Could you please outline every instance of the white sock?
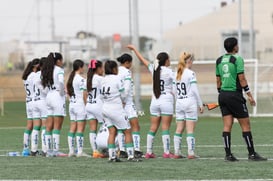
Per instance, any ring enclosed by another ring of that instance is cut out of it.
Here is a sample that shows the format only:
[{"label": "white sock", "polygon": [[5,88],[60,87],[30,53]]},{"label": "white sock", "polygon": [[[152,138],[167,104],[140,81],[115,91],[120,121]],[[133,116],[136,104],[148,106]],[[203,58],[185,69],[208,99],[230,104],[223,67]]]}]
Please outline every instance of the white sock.
[{"label": "white sock", "polygon": [[136,151],[140,151],[140,133],[138,132],[133,132],[132,134],[134,146],[134,150]]},{"label": "white sock", "polygon": [[34,127],[34,128],[31,135],[31,150],[32,152],[36,152],[38,149],[39,135],[39,133],[40,127]]},{"label": "white sock", "polygon": [[133,143],[128,143],[130,144],[126,144],[126,149],[128,156],[128,158],[133,158],[134,156],[134,148]]},{"label": "white sock", "polygon": [[51,132],[47,132],[45,133],[45,137],[46,141],[45,139],[46,143],[46,152],[51,152],[52,150],[52,133]]},{"label": "white sock", "polygon": [[45,154],[46,151],[46,142],[45,131],[46,133],[45,127],[42,127],[41,136],[42,150]]},{"label": "white sock", "polygon": [[169,154],[170,152],[170,138],[169,131],[167,130],[163,131],[162,132],[162,139],[163,145],[164,153]]},{"label": "white sock", "polygon": [[97,151],[96,136],[97,136],[96,132],[92,131],[90,131],[89,135],[89,139],[91,147],[93,152]]},{"label": "white sock", "polygon": [[31,130],[26,130],[24,131],[23,142],[23,149],[29,149],[30,140]]},{"label": "white sock", "polygon": [[149,132],[147,135],[147,153],[151,154],[152,152],[153,154],[153,145],[155,133],[153,132]]},{"label": "white sock", "polygon": [[122,131],[118,131],[117,137],[120,151],[125,151],[125,137]]},{"label": "white sock", "polygon": [[80,154],[83,153],[83,149],[84,141],[83,133],[77,133],[76,136],[77,147],[78,153],[76,154]]},{"label": "white sock", "polygon": [[116,158],[116,149],[115,144],[108,144],[108,150],[109,156],[109,160],[112,159]]},{"label": "white sock", "polygon": [[53,136],[52,134],[53,140],[53,150],[54,152],[58,152],[59,151],[60,139],[60,130],[53,130]]},{"label": "white sock", "polygon": [[181,155],[181,146],[182,138],[182,134],[175,133],[174,138],[174,154],[177,155]]},{"label": "white sock", "polygon": [[188,155],[194,155],[195,145],[195,136],[194,138],[193,134],[188,134],[187,137],[188,153]]},{"label": "white sock", "polygon": [[69,152],[70,154],[74,154],[75,152],[75,133],[73,133],[69,132],[68,135],[68,142]]}]

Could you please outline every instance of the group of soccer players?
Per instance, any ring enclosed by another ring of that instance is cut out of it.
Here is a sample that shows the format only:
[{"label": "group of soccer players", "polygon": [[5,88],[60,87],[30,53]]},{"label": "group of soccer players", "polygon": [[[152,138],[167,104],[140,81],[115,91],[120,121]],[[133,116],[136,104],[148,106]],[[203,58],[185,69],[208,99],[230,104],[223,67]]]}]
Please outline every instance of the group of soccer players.
[{"label": "group of soccer players", "polygon": [[[26,109],[28,121],[24,135],[24,148],[22,154],[25,156],[30,155],[34,156],[38,154],[39,133],[41,129],[42,155],[50,157],[63,155],[59,152],[60,138],[60,133],[66,111],[66,94],[69,99],[70,128],[68,135],[69,157],[78,156],[76,157],[89,156],[83,152],[84,144],[84,131],[88,120],[90,129],[89,138],[93,158],[102,158],[106,156],[99,151],[106,150],[110,162],[120,162],[120,158],[126,158],[130,161],[139,161],[143,157],[148,159],[157,157],[153,151],[154,138],[161,123],[163,148],[163,158],[185,158],[181,150],[182,134],[186,128],[187,158],[194,159],[198,157],[195,153],[195,140],[194,131],[198,118],[198,112],[203,113],[204,109],[198,90],[195,72],[191,70],[194,55],[184,52],[180,55],[177,71],[174,73],[170,67],[170,56],[165,52],[159,53],[153,63],[146,60],[132,44],[126,47],[135,53],[137,57],[149,70],[153,78],[153,94],[150,106],[150,127],[147,137],[147,150],[144,156],[140,148],[140,127],[133,99],[133,82],[130,69],[133,61],[132,56],[126,53],[117,58],[117,61],[107,60],[104,64],[98,60],[91,60],[88,65],[87,78],[83,76],[85,65],[83,61],[78,59],[73,62],[73,69],[65,85],[64,80],[63,59],[61,53],[50,53],[47,57],[31,60],[22,75],[26,93]],[[254,150],[250,129],[243,133],[249,149],[250,160],[264,160]],[[230,151],[230,129],[223,132],[226,154],[225,160],[230,161],[237,160]],[[233,108],[229,107],[219,99],[220,106],[224,122],[226,118],[233,118]],[[170,151],[171,140],[169,131],[174,113],[176,113],[176,128],[173,139],[174,145],[174,153]],[[229,82],[218,83],[220,75],[217,71],[217,86],[221,96],[226,91],[224,86],[229,86]],[[242,114],[248,118],[243,120],[238,116],[241,126],[245,120],[249,123],[248,114]],[[248,86],[243,87],[249,96]],[[242,104],[238,102],[231,105]]]}]

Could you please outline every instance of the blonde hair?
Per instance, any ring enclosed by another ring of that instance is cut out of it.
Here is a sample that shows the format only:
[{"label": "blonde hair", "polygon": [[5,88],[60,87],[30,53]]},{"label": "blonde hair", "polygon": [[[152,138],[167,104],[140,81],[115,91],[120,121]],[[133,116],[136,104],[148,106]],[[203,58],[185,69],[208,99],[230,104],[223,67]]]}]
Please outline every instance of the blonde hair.
[{"label": "blonde hair", "polygon": [[181,77],[186,66],[186,61],[192,57],[192,55],[190,53],[184,52],[182,53],[181,53],[178,64],[177,74],[176,78],[177,80],[181,80]]}]

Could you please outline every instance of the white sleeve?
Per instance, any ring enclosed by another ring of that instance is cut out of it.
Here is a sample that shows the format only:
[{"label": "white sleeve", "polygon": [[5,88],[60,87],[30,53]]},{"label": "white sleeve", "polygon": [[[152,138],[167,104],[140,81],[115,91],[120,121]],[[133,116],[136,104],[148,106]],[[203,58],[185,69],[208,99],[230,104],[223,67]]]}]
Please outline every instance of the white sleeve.
[{"label": "white sleeve", "polygon": [[122,80],[118,77],[118,81],[117,79],[118,85],[118,89],[120,93],[122,102],[124,103],[126,98],[125,90],[124,85]]},{"label": "white sleeve", "polygon": [[203,106],[203,104],[199,93],[198,88],[196,83],[192,83],[191,85],[191,89],[193,94],[197,101],[197,103],[199,107]]},{"label": "white sleeve", "polygon": [[60,95],[63,96],[65,95],[64,78],[64,73],[62,72],[61,71],[58,75],[58,79],[60,88]]}]

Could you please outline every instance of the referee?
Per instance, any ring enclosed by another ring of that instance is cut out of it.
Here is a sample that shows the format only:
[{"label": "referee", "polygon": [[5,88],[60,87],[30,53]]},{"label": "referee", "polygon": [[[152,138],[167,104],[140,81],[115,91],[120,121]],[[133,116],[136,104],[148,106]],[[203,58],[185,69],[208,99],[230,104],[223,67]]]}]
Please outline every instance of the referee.
[{"label": "referee", "polygon": [[254,161],[263,161],[268,160],[255,152],[251,131],[250,121],[248,111],[246,104],[246,100],[243,96],[242,89],[247,94],[249,102],[253,106],[257,105],[253,98],[246,79],[244,72],[244,59],[236,54],[239,48],[237,38],[231,37],[224,40],[224,47],[227,53],[220,57],[216,61],[216,76],[217,88],[219,93],[218,100],[220,107],[222,115],[224,126],[222,136],[226,153],[225,160],[233,162],[238,160],[231,152],[231,131],[233,123],[234,118],[237,118],[240,124],[242,131],[242,135],[246,143],[249,154],[247,159]]}]

